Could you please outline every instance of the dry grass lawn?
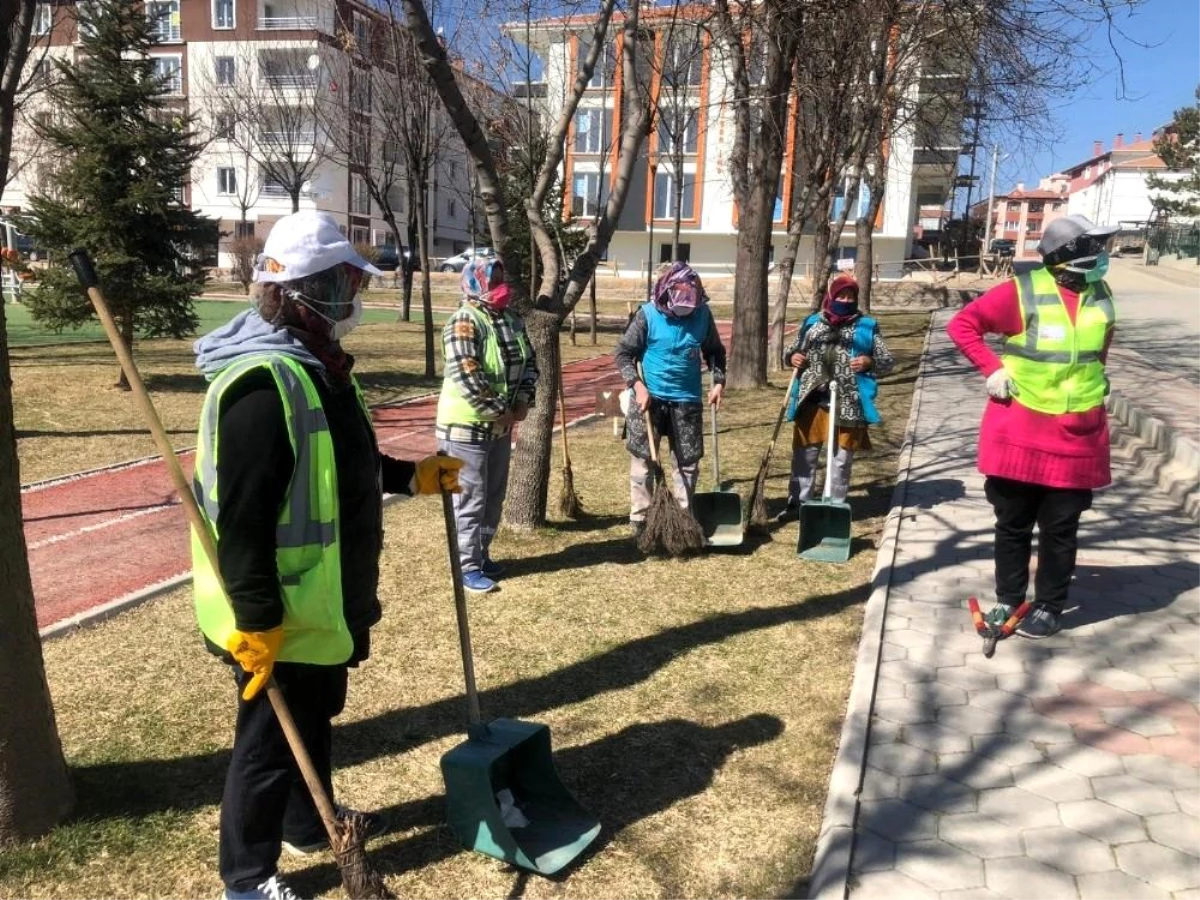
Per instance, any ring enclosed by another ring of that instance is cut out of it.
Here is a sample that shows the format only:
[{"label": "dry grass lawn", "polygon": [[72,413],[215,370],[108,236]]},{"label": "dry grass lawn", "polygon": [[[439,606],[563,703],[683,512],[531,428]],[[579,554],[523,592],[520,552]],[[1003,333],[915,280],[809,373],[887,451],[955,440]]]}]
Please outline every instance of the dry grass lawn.
[{"label": "dry grass lawn", "polygon": [[[880,392],[886,422],[874,432],[876,449],[856,462],[851,503],[855,512],[854,556],[846,566],[801,562],[795,556],[796,524],[741,549],[684,561],[642,560],[628,538],[627,456],[606,423],[579,431],[572,443],[577,487],[593,518],[525,535],[502,533],[495,550],[510,568],[501,592],[469,602],[484,717],[519,717],[551,726],[559,772],[605,826],[594,850],[557,880],[532,877],[460,848],[444,825],[439,756],[464,738],[466,713],[439,503],[425,498],[389,506],[381,591],[386,617],[374,634],[373,657],[352,675],[349,702],[335,729],[336,790],[342,803],[386,811],[394,829],[370,847],[373,860],[399,897],[589,898],[756,897],[803,895],[850,681],[877,538],[890,496],[927,316],[884,314],[881,325],[900,363]],[[44,652],[60,730],[79,794],[77,818],[36,844],[0,852],[0,897],[217,897],[217,810],[232,732],[234,704],[229,674],[202,650],[184,589],[90,629],[47,644]],[[743,496],[749,488],[783,391],[779,378],[769,390],[731,394],[722,417],[722,462]],[[302,896],[341,896],[337,874],[328,856],[283,864]],[[768,485],[773,509],[782,503],[786,474],[781,452]]]}]

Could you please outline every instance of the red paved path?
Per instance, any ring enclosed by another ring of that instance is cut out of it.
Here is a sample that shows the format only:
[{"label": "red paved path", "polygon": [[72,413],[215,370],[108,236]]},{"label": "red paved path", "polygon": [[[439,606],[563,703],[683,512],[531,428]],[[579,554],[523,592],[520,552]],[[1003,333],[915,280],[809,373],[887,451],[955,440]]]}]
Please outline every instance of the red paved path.
[{"label": "red paved path", "polygon": [[[163,462],[151,460],[28,487],[22,494],[25,525],[39,629],[183,575],[191,569],[185,516],[176,499]],[[392,455],[411,458],[426,455],[435,449],[433,430],[437,397],[432,395],[401,405],[373,409],[380,448]],[[569,421],[592,413],[596,388],[621,385],[610,355],[570,363],[564,368]],[[181,454],[182,463],[190,478],[192,453]]]}]

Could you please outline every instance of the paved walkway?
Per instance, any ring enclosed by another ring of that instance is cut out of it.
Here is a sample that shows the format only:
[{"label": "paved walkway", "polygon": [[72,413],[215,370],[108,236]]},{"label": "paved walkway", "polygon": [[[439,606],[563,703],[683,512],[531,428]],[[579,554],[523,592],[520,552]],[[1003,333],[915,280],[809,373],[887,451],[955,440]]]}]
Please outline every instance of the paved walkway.
[{"label": "paved walkway", "polygon": [[[1114,487],[1098,495],[1082,524],[1079,565],[1064,633],[1045,641],[1009,638],[988,661],[970,623],[965,600],[975,594],[986,608],[992,604],[992,513],[974,464],[977,427],[984,400],[983,380],[970,371],[943,331],[950,312],[937,314],[920,383],[911,465],[883,617],[883,630],[847,888],[852,898],[1200,898],[1200,538],[1196,526],[1119,452],[1114,460]],[[813,889],[840,895],[841,881],[827,878]]]}]

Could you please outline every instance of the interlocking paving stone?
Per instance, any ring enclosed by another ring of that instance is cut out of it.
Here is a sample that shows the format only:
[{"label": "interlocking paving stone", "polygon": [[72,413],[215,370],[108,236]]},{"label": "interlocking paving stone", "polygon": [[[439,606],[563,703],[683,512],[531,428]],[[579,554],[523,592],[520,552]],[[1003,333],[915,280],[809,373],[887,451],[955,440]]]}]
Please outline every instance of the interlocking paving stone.
[{"label": "interlocking paving stone", "polygon": [[1015,783],[1011,767],[1002,762],[975,752],[963,753],[938,753],[937,770],[939,774],[966,784],[976,790],[1011,786]]},{"label": "interlocking paving stone", "polygon": [[932,723],[905,725],[902,730],[904,742],[935,753],[949,752],[954,753],[969,751],[972,747],[970,736],[958,731]]},{"label": "interlocking paving stone", "polygon": [[912,841],[933,838],[937,832],[936,816],[931,812],[899,799],[888,799],[884,800],[864,802],[860,805],[860,825],[867,830],[893,841]]},{"label": "interlocking paving stone", "polygon": [[861,800],[875,800],[899,797],[899,778],[875,768],[868,766],[865,771],[861,790],[859,795]]},{"label": "interlocking paving stone", "polygon": [[900,698],[904,697],[906,686],[902,683],[889,678],[880,677],[876,683],[875,692],[875,696],[877,700],[883,699]]},{"label": "interlocking paving stone", "polygon": [[1094,778],[1092,784],[1096,797],[1138,815],[1149,815],[1176,811],[1179,807],[1168,789],[1154,786],[1148,782],[1130,775],[1113,775]]},{"label": "interlocking paving stone", "polygon": [[895,869],[896,847],[892,841],[869,832],[866,832],[857,836],[854,844],[851,868],[853,872],[860,873]]},{"label": "interlocking paving stone", "polygon": [[1032,767],[1020,768],[1014,771],[1015,782],[1017,786],[1057,802],[1080,800],[1092,797],[1092,788],[1087,778],[1056,766],[1045,764]]},{"label": "interlocking paving stone", "polygon": [[1104,708],[1099,713],[1103,720],[1111,725],[1123,728],[1145,737],[1154,737],[1175,734],[1177,729],[1171,719],[1132,707]]},{"label": "interlocking paving stone", "polygon": [[1059,804],[1059,814],[1064,825],[1111,844],[1142,841],[1147,837],[1141,817],[1099,800],[1084,800]]},{"label": "interlocking paving stone", "polygon": [[1024,857],[984,860],[987,887],[1007,897],[1016,898],[1037,898],[1041,900],[1077,900],[1078,896],[1073,877],[1035,860]]},{"label": "interlocking paving stone", "polygon": [[1047,756],[1048,761],[1063,768],[1087,777],[1120,774],[1124,771],[1124,760],[1135,757],[1124,757],[1108,751],[1082,745],[1057,745],[1049,750]]},{"label": "interlocking paving stone", "polygon": [[1000,895],[986,888],[969,888],[961,890],[945,891],[940,893],[939,900],[993,900],[991,899],[1004,900]]},{"label": "interlocking paving stone", "polygon": [[1003,714],[1019,710],[1031,708],[1031,699],[1005,690],[995,689],[996,690],[971,691],[968,697],[968,705],[974,708],[984,709],[994,713]]},{"label": "interlocking paving stone", "polygon": [[902,854],[897,857],[896,867],[900,872],[938,891],[967,887],[984,887],[984,865],[978,857],[940,840],[935,839],[906,845]]},{"label": "interlocking paving stone", "polygon": [[1120,871],[1114,870],[1106,872],[1080,875],[1077,879],[1081,897],[1091,900],[1170,900],[1172,895],[1167,891]]},{"label": "interlocking paving stone", "polygon": [[936,774],[915,776],[901,779],[900,786],[900,796],[911,803],[926,809],[948,814],[974,812],[977,807],[977,791],[965,784],[946,778],[941,772]]},{"label": "interlocking paving stone", "polygon": [[874,715],[879,719],[903,725],[917,724],[934,721],[935,709],[912,699],[904,698],[902,699],[890,699],[877,701],[874,706]]},{"label": "interlocking paving stone", "polygon": [[1189,815],[1196,816],[1200,816],[1200,795],[1194,789],[1174,791],[1174,795],[1181,811]]},{"label": "interlocking paving stone", "polygon": [[876,745],[871,748],[869,756],[871,765],[889,774],[900,776],[926,774],[936,771],[936,760],[933,754],[916,747],[902,743]]},{"label": "interlocking paving stone", "polygon": [[1200,820],[1196,816],[1183,813],[1174,813],[1146,817],[1145,822],[1151,839],[1158,843],[1195,856],[1200,856]]},{"label": "interlocking paving stone", "polygon": [[912,898],[914,900],[937,900],[938,892],[898,871],[892,870],[881,872],[867,873],[851,877],[850,889],[852,893],[863,898]]},{"label": "interlocking paving stone", "polygon": [[1019,830],[994,818],[977,813],[954,814],[940,817],[938,825],[938,834],[940,838],[973,854],[984,859],[1016,856],[1023,852]]},{"label": "interlocking paving stone", "polygon": [[1200,858],[1148,841],[1118,846],[1115,850],[1118,864],[1123,871],[1171,892],[1200,886]]},{"label": "interlocking paving stone", "polygon": [[978,809],[980,813],[1003,821],[1014,827],[1023,828],[1050,826],[1060,824],[1057,805],[1052,801],[1017,787],[984,790],[980,792]]},{"label": "interlocking paving stone", "polygon": [[1110,846],[1067,827],[1052,827],[1025,830],[1022,835],[1027,854],[1031,857],[1073,875],[1107,871],[1115,868],[1115,860]]},{"label": "interlocking paving stone", "polygon": [[1189,790],[1200,793],[1200,772],[1193,768],[1153,755],[1136,755],[1123,758],[1124,768],[1129,774],[1152,784],[1177,790]]}]

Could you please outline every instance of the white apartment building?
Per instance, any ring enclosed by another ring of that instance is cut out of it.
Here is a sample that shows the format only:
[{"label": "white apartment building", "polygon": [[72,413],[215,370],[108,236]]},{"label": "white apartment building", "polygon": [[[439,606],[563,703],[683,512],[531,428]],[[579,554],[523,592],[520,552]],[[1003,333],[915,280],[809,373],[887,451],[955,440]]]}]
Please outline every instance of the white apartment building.
[{"label": "white apartment building", "polygon": [[1169,180],[1182,180],[1188,173],[1175,173],[1167,170],[1165,163],[1154,151],[1153,138],[1162,133],[1161,128],[1148,140],[1143,140],[1142,133],[1137,133],[1131,143],[1125,143],[1123,134],[1117,134],[1110,149],[1105,150],[1102,141],[1095,141],[1092,155],[1085,161],[1065,169],[1064,173],[1070,180],[1068,210],[1069,214],[1081,214],[1095,222],[1118,225],[1128,228],[1142,227],[1153,218],[1155,193],[1145,182],[1148,175],[1157,175]]},{"label": "white apartment building", "polygon": [[[332,212],[353,242],[378,246],[409,242],[408,234],[393,235],[368,192],[361,172],[385,151],[372,121],[371,79],[353,76],[365,64],[354,48],[367,45],[389,22],[355,0],[146,0],[160,40],[151,51],[161,73],[169,76],[180,105],[195,115],[206,146],[181,193],[192,209],[219,221],[222,235],[218,266],[226,269],[233,263],[225,248],[230,239],[244,234],[264,238],[275,220],[292,211],[292,189],[299,187],[298,207]],[[471,187],[461,141],[442,141],[433,170],[428,200],[430,256],[449,256],[469,247],[472,240]],[[48,179],[30,123],[36,116],[51,114],[44,100],[35,95],[14,135],[13,174],[0,202],[2,212],[19,212]],[[47,56],[71,58],[79,47],[73,0],[38,3],[30,65],[41,79],[51,77]],[[331,138],[328,109],[340,102],[353,106],[355,127],[366,149],[352,164],[345,151],[346,142]],[[410,206],[401,179],[391,195],[399,226],[405,229]],[[278,178],[280,157],[287,157],[287,170],[302,177]]]},{"label": "white apartment building", "polygon": [[[620,274],[633,274],[671,258],[677,201],[676,178],[683,183],[679,200],[680,254],[705,274],[733,275],[738,213],[728,169],[734,130],[731,95],[723,65],[704,29],[688,32],[676,12],[646,8],[642,23],[652,28],[659,18],[660,99],[667,92],[671,102],[658,101],[657,124],[635,169],[630,192],[608,251],[608,259]],[[959,119],[951,116],[933,129],[912,124],[892,136],[888,143],[886,191],[874,233],[874,254],[882,277],[898,277],[909,253],[920,206],[944,205],[952,186],[960,152]],[[621,115],[621,76],[618,16],[614,16],[610,42],[581,102],[570,132],[564,162],[565,205],[581,217],[591,217],[606,202],[616,160],[616,141]],[[564,95],[587,53],[593,22],[582,18],[548,20],[507,28],[510,37],[537,55],[541,79],[535,84],[517,86],[516,95],[538,97],[541,121],[556,122]],[[781,254],[787,239],[793,160],[805,150],[789,139],[776,206],[776,224],[767,255]],[[913,88],[913,99],[923,99],[941,88],[937,81],[960,76],[930,71]],[[852,210],[838,250],[843,259],[855,255],[853,222],[859,210]],[[804,235],[797,263],[812,262],[813,241]],[[661,34],[667,15],[676,23],[669,43]],[[865,210],[868,200],[865,187],[851,202]],[[843,191],[836,201],[838,208],[847,201]]]}]

